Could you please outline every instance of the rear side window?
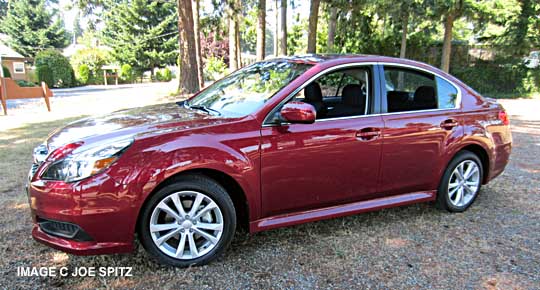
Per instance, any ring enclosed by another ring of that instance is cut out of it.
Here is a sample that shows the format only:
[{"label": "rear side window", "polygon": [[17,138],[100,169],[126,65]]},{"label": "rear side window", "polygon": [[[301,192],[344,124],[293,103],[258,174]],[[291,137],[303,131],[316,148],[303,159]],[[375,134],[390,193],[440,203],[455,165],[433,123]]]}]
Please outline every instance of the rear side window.
[{"label": "rear side window", "polygon": [[449,82],[432,74],[404,68],[385,67],[385,81],[387,105],[388,112],[400,112],[439,109],[447,109],[456,107],[457,92],[456,88]]},{"label": "rear side window", "polygon": [[457,97],[457,89],[451,84],[447,81],[439,77],[436,77],[437,90],[438,102],[438,108],[443,109],[450,109],[456,107]]}]

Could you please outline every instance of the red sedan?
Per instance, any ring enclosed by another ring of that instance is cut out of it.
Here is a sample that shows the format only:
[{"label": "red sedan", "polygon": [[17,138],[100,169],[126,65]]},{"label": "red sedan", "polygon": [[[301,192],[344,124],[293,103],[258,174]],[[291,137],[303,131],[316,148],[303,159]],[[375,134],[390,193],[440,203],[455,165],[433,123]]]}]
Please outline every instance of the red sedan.
[{"label": "red sedan", "polygon": [[131,251],[136,234],[147,251],[161,263],[177,266],[200,265],[213,260],[229,246],[237,225],[243,225],[253,232],[420,202],[434,201],[437,207],[453,212],[463,212],[473,203],[483,185],[502,173],[509,159],[512,141],[507,114],[497,102],[483,97],[454,77],[428,65],[408,60],[374,56],[310,56],[275,59],[256,63],[233,73],[183,102],[131,109],[77,121],[55,131],[34,152],[34,163],[29,175],[28,193],[34,224],[32,235],[39,242],[70,253],[88,255]]}]

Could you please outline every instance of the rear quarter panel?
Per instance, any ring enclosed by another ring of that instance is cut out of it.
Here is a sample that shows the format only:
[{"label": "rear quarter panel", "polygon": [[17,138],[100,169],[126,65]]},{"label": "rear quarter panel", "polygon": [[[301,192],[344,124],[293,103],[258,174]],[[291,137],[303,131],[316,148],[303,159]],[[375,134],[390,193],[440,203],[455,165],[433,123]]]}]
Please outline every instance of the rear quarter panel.
[{"label": "rear quarter panel", "polygon": [[477,145],[482,147],[486,151],[489,161],[489,168],[485,168],[483,184],[485,184],[503,172],[505,167],[509,160],[512,146],[512,139],[510,127],[504,124],[499,118],[499,114],[504,108],[494,100],[484,98],[466,87],[463,91],[463,113],[464,135],[461,148],[471,145]]}]

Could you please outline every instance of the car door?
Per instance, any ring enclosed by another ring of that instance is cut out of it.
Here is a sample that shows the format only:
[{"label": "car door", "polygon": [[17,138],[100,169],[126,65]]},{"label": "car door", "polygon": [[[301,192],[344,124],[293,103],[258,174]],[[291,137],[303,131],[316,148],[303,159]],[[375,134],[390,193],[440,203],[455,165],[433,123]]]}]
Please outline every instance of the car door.
[{"label": "car door", "polygon": [[385,65],[381,70],[383,96],[382,100],[383,108],[387,113],[383,114],[384,127],[383,134],[384,144],[382,150],[380,190],[382,195],[390,195],[410,192],[432,190],[437,189],[441,173],[446,164],[442,164],[448,148],[456,144],[463,134],[459,95],[457,87],[441,77],[429,72],[408,67]]},{"label": "car door", "polygon": [[[314,81],[322,86],[323,108],[318,104],[313,105],[320,111],[333,112],[327,115],[319,115],[314,124],[276,124],[271,122],[263,126],[261,133],[261,186],[263,215],[268,216],[322,207],[370,198],[377,192],[378,179],[382,141],[380,136],[383,123],[381,115],[370,115],[373,107],[374,92],[371,67],[362,67],[355,72],[347,71],[352,75],[357,75],[358,79],[350,77],[351,84],[341,82],[337,88],[328,88],[328,84],[343,79],[335,76],[342,71],[326,74]],[[302,97],[302,91],[312,91],[315,82],[311,82],[290,100],[312,102],[320,102],[317,97],[306,95]],[[362,109],[355,113],[355,105],[346,107],[355,96],[366,99],[366,103],[357,103]],[[343,89],[348,86],[357,92],[352,94],[350,89]],[[363,86],[363,94],[359,89]],[[336,98],[343,99],[337,102]]]}]

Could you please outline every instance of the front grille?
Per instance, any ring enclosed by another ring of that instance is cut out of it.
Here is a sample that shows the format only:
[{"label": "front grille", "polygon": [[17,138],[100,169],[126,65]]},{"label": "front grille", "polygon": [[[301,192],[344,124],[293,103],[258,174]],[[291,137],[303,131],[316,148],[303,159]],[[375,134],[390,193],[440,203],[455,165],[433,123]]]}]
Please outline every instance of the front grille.
[{"label": "front grille", "polygon": [[37,220],[39,227],[46,233],[51,235],[69,239],[80,241],[90,241],[93,239],[77,225],[70,223],[51,220],[45,219],[38,217]]}]

